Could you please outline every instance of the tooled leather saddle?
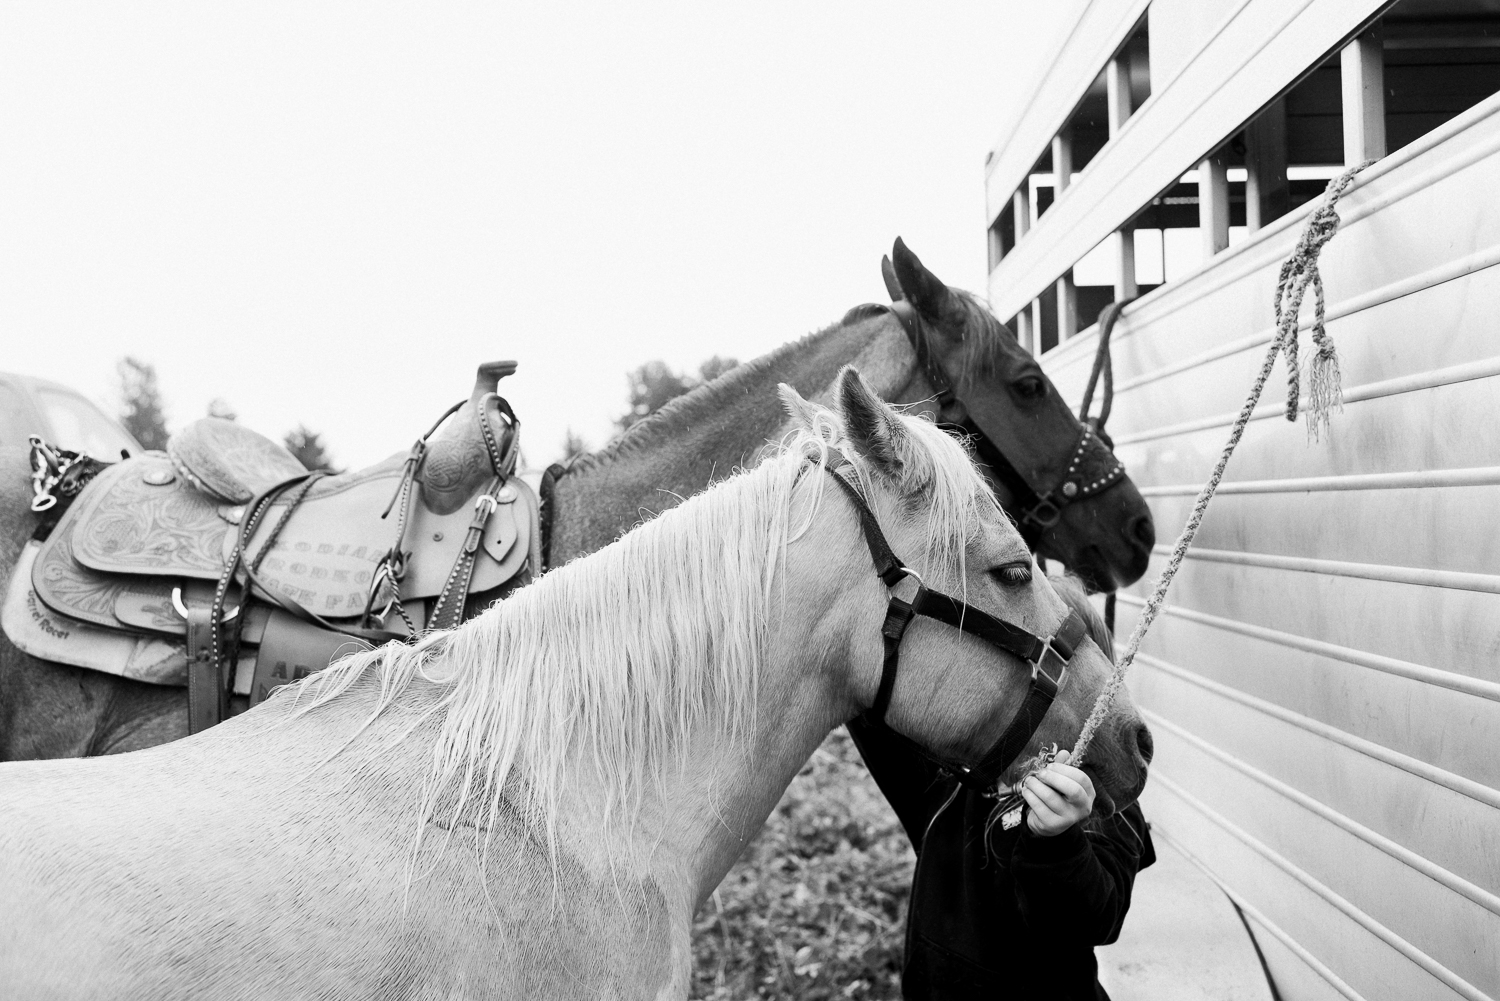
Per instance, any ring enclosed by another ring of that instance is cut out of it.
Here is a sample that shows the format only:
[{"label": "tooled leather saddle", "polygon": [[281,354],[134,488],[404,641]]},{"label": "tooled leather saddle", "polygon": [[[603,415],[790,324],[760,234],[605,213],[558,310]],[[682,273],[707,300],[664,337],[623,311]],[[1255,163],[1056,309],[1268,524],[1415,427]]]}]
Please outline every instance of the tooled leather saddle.
[{"label": "tooled leather saddle", "polygon": [[515,473],[520,423],[496,390],[515,362],[480,365],[472,396],[448,411],[409,451],[357,472],[329,475],[309,471],[284,447],[232,421],[205,417],[173,436],[165,453],[151,452],[100,468],[42,538],[29,543],[6,599],[2,624],[14,643],[33,655],[163,683],[188,685],[191,732],[216,724],[238,706],[258,704],[277,688],[321,669],[343,653],[456,625],[533,576],[541,568],[537,496]]}]

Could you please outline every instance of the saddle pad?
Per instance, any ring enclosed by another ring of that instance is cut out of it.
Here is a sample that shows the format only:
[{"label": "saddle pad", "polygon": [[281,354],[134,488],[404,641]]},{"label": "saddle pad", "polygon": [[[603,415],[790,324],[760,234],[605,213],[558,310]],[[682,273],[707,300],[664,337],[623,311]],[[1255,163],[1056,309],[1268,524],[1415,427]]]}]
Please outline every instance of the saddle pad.
[{"label": "saddle pad", "polygon": [[201,491],[230,504],[246,504],[257,494],[306,471],[301,462],[283,446],[237,422],[217,417],[205,417],[194,422],[172,436],[167,445],[167,452],[175,468]]},{"label": "saddle pad", "polygon": [[120,462],[104,469],[84,491],[59,524],[58,529],[73,527],[73,555],[83,565],[103,572],[179,576],[217,580],[233,543],[234,527],[219,513],[219,501],[201,492],[179,474],[170,460],[158,455],[144,455]]},{"label": "saddle pad", "polygon": [[186,685],[186,655],[184,642],[129,634],[118,630],[101,628],[56,614],[39,600],[31,586],[33,568],[43,545],[33,540],[26,544],[17,563],[0,614],[0,626],[14,646],[33,657],[52,662],[91,669],[153,684]]}]

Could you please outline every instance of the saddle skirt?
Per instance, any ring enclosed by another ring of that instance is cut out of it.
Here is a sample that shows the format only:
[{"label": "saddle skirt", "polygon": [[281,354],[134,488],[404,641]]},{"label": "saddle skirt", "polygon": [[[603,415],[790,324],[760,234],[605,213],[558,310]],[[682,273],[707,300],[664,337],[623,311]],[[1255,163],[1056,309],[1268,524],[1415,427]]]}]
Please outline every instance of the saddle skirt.
[{"label": "saddle skirt", "polygon": [[[101,626],[184,634],[186,622],[172,607],[171,592],[180,587],[185,605],[207,605],[235,545],[244,508],[200,491],[164,455],[147,454],[112,465],[100,473],[59,521],[38,557],[31,581],[40,599],[56,612]],[[401,480],[403,456],[398,455],[368,470],[322,479],[308,492],[261,561],[259,577],[268,586],[329,619],[360,617],[367,605],[374,566],[396,541],[400,511],[381,518]],[[421,501],[417,487],[407,501],[411,552],[399,594],[404,601],[436,597],[461,549],[472,511],[461,507],[445,515],[434,515]],[[485,526],[470,591],[489,591],[505,583],[519,571],[532,549],[537,503],[527,484],[514,478],[501,489],[497,508]],[[288,502],[273,504],[247,546],[250,559],[258,557]],[[270,598],[255,588],[255,597]]]},{"label": "saddle skirt", "polygon": [[[210,710],[215,685],[258,701],[279,686],[321,669],[342,653],[435,622],[446,626],[483,607],[482,603],[528,581],[540,567],[539,501],[530,486],[512,474],[520,424],[497,392],[497,381],[516,370],[514,361],[481,364],[470,400],[453,408],[407,452],[357,472],[327,476],[277,492],[305,471],[284,447],[232,421],[206,417],[169,440],[167,452],[149,452],[103,468],[60,512],[45,538],[27,543],[0,608],[0,625],[16,646],[32,656],[157,684],[189,686],[193,732],[223,716]],[[237,555],[237,570],[224,598],[225,621],[236,619],[222,663],[202,655],[216,590]],[[251,502],[262,495],[274,497],[242,543],[241,526]],[[388,582],[394,567],[400,586],[393,595]]]}]

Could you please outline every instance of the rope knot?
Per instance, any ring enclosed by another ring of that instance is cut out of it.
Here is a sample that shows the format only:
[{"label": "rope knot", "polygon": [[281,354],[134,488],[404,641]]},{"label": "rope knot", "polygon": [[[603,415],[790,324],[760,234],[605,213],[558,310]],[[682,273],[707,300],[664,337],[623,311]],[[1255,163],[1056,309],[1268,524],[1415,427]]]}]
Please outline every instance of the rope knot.
[{"label": "rope knot", "polygon": [[1325,190],[1323,203],[1313,213],[1293,251],[1280,269],[1275,300],[1276,346],[1285,353],[1288,382],[1285,416],[1288,421],[1295,421],[1299,410],[1301,373],[1298,363],[1298,335],[1301,307],[1308,288],[1314,292],[1314,318],[1309,331],[1317,349],[1307,366],[1308,400],[1308,435],[1313,440],[1318,440],[1322,431],[1327,428],[1330,411],[1336,407],[1342,411],[1341,375],[1335,347],[1325,328],[1325,297],[1318,261],[1322,249],[1338,231],[1341,220],[1336,210],[1338,200],[1357,174],[1375,161],[1368,160],[1332,179]]},{"label": "rope knot", "polygon": [[[1308,286],[1314,289],[1315,314],[1311,332],[1316,349],[1309,363],[1309,435],[1315,439],[1327,422],[1330,408],[1343,405],[1337,352],[1324,327],[1324,296],[1317,261],[1319,252],[1338,230],[1340,220],[1334,206],[1355,175],[1370,165],[1373,159],[1348,170],[1328,183],[1323,204],[1314,212],[1290,257],[1281,265],[1275,301],[1277,332],[1213,471],[1198,495],[1188,519],[1146,601],[1119,660],[1102,688],[1073,748],[1071,764],[1080,765],[1098,728],[1103,722],[1146,633],[1162,607],[1169,588],[1193,540],[1230,459],[1252,417],[1279,352],[1286,352],[1288,375],[1287,419],[1295,421],[1298,406],[1299,374],[1296,355],[1300,308]],[[1032,770],[1044,766],[1040,757],[1027,766]]]}]

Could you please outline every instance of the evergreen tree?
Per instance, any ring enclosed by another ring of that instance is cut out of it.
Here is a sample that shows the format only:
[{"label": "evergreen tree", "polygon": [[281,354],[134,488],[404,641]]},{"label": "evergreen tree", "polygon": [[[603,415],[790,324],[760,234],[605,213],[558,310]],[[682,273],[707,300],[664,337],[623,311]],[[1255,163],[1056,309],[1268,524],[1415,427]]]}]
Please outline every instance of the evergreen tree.
[{"label": "evergreen tree", "polygon": [[571,427],[567,427],[563,443],[563,455],[560,461],[565,464],[582,455],[586,454],[591,450],[588,444],[581,435],[575,432]]},{"label": "evergreen tree", "polygon": [[725,358],[715,355],[700,364],[699,373],[699,380],[700,384],[711,382],[738,365],[737,359]]},{"label": "evergreen tree", "polygon": [[127,430],[147,449],[165,449],[168,437],[157,374],[152,364],[128,356],[117,362],[117,372],[121,388],[122,409],[120,418]]},{"label": "evergreen tree", "polygon": [[622,432],[659,409],[671,400],[705,383],[712,381],[738,364],[736,360],[715,355],[700,365],[698,376],[675,372],[659,359],[648,362],[627,375],[629,390],[629,410],[615,421]]},{"label": "evergreen tree", "polygon": [[309,429],[300,423],[296,428],[285,435],[284,442],[286,447],[308,470],[321,471],[332,474],[340,472],[333,464],[319,433]]}]

